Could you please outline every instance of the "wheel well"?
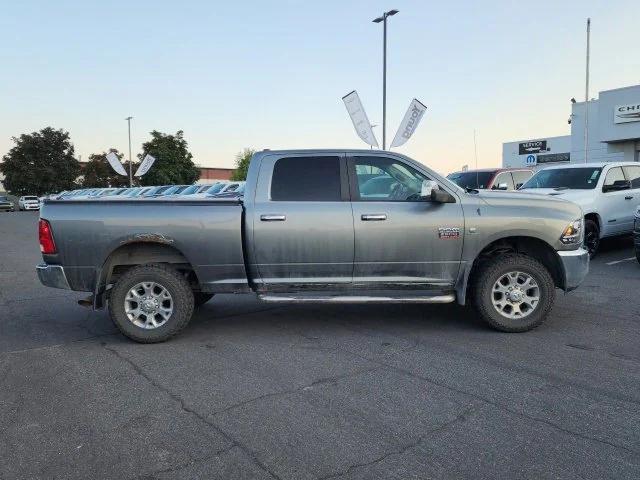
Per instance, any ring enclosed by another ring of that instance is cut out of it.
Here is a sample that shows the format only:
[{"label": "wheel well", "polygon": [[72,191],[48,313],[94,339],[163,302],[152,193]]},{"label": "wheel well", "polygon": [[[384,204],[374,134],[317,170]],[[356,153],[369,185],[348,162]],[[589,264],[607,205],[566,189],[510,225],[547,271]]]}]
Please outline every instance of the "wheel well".
[{"label": "wheel well", "polygon": [[593,220],[601,231],[602,228],[599,215],[595,213],[589,213],[584,216],[585,220]]},{"label": "wheel well", "polygon": [[106,289],[109,285],[114,283],[126,271],[135,266],[150,263],[170,264],[177,270],[183,274],[194,290],[199,290],[200,284],[197,275],[189,261],[186,258],[178,249],[172,246],[164,244],[152,242],[133,242],[119,247],[112,252],[106,260],[102,269],[98,287],[98,291]]},{"label": "wheel well", "polygon": [[[550,273],[557,288],[564,288],[564,275],[560,260],[554,249],[548,244],[542,240],[532,237],[507,237],[493,242],[486,246],[479,254],[474,261],[469,276],[468,284],[472,285],[474,275],[476,275],[483,264],[498,255],[506,253],[517,253],[526,255],[535,259],[544,265]],[[468,295],[469,289],[466,290]]]}]

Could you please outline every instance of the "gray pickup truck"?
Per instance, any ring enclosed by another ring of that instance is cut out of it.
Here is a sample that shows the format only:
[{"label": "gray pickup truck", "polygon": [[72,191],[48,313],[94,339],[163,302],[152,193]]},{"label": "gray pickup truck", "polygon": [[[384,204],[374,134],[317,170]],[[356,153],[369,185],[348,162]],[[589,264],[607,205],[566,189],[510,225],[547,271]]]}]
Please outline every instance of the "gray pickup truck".
[{"label": "gray pickup truck", "polygon": [[471,303],[490,325],[505,332],[525,332],[541,324],[553,306],[556,287],[567,292],[577,287],[588,272],[589,257],[583,246],[583,213],[576,204],[550,197],[521,193],[464,190],[421,164],[397,153],[364,150],[317,150],[309,151],[265,151],[254,154],[250,165],[243,199],[138,198],[128,199],[45,200],[41,213],[39,233],[44,263],[36,267],[41,282],[46,286],[91,292],[91,296],[82,302],[99,309],[107,304],[113,321],[125,336],[142,343],[166,340],[186,326],[195,308],[217,293],[254,293],[267,302],[324,302]]}]

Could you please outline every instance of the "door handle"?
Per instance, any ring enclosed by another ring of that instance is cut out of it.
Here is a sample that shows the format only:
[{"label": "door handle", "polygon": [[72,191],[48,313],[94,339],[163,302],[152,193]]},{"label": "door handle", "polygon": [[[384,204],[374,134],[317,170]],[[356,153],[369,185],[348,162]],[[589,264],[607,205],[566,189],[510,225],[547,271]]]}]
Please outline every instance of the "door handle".
[{"label": "door handle", "polygon": [[627,196],[625,196],[625,200],[629,200],[633,199],[633,196],[629,195]]},{"label": "door handle", "polygon": [[387,215],[385,214],[362,214],[361,216],[361,220],[364,221],[383,221],[387,219]]},{"label": "door handle", "polygon": [[260,220],[269,222],[274,221],[283,221],[287,220],[285,215],[273,214],[266,214],[260,216]]}]

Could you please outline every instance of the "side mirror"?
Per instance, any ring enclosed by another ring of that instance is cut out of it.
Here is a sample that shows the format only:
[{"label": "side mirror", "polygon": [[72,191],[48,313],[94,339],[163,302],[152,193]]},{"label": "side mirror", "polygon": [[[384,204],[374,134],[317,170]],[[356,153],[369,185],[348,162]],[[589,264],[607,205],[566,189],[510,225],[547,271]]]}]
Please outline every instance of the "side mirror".
[{"label": "side mirror", "polygon": [[524,183],[518,183],[515,185],[515,189],[517,190],[521,188],[523,184]]},{"label": "side mirror", "polygon": [[423,199],[431,199],[433,191],[438,190],[438,186],[436,181],[431,180],[423,180],[421,187],[421,191],[420,196]]},{"label": "side mirror", "polygon": [[421,189],[420,199],[424,201],[430,201],[436,203],[455,203],[455,199],[452,195],[445,191],[439,189],[437,182],[430,180],[424,180],[422,184]]},{"label": "side mirror", "polygon": [[432,191],[431,197],[431,201],[435,203],[455,203],[455,197],[444,190],[436,189]]}]

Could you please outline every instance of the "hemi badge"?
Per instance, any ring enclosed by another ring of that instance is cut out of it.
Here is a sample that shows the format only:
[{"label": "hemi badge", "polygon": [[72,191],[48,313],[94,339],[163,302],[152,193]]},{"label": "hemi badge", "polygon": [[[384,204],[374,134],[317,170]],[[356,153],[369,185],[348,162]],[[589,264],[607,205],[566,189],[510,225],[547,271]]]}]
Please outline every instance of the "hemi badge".
[{"label": "hemi badge", "polygon": [[456,227],[439,227],[438,230],[439,238],[442,239],[458,239],[460,236],[460,229]]}]

